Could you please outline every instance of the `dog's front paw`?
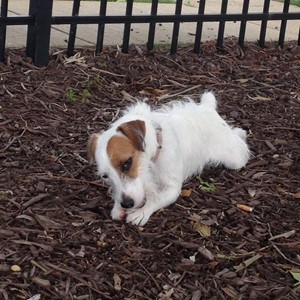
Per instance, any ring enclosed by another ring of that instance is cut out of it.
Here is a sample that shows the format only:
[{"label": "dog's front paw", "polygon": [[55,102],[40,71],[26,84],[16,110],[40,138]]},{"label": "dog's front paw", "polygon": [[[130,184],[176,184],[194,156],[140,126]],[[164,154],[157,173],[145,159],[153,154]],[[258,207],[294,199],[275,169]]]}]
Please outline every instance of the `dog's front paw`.
[{"label": "dog's front paw", "polygon": [[114,206],[111,212],[111,216],[113,220],[123,220],[125,219],[126,211],[125,209],[120,207]]},{"label": "dog's front paw", "polygon": [[152,213],[146,209],[142,208],[134,209],[132,209],[128,211],[127,212],[126,222],[134,225],[141,226],[145,225],[149,219]]}]

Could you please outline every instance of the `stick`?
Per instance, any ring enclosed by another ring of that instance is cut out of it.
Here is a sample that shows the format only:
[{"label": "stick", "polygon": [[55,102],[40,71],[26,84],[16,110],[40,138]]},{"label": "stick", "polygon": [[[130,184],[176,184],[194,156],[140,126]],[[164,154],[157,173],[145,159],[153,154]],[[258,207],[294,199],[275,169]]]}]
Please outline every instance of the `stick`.
[{"label": "stick", "polygon": [[49,180],[47,181],[54,180],[60,180],[68,182],[78,183],[79,184],[94,185],[102,188],[106,188],[107,187],[103,184],[102,184],[95,182],[83,180],[76,179],[72,178],[57,176],[52,176],[50,177],[40,177],[41,180]]},{"label": "stick", "polygon": [[167,94],[159,97],[156,99],[159,101],[174,97],[185,93],[189,91],[193,90],[202,86],[201,84],[194,86],[189,88],[177,93],[173,94],[169,95],[171,94]]}]

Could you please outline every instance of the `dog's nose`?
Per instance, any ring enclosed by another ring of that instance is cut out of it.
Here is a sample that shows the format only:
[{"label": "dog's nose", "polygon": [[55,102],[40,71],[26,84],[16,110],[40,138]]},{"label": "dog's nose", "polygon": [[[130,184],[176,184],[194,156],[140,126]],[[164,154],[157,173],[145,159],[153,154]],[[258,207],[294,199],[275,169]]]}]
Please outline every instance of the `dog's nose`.
[{"label": "dog's nose", "polygon": [[122,195],[121,207],[124,208],[129,209],[127,208],[132,208],[134,205],[134,200],[130,197],[126,195]]}]

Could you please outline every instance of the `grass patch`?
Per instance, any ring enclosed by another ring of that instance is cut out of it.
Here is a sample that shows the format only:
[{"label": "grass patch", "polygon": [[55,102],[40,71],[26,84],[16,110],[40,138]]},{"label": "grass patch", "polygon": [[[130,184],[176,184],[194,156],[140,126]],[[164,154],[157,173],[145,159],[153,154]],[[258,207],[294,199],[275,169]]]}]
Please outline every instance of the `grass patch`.
[{"label": "grass patch", "polygon": [[[290,0],[290,5],[293,5],[300,6],[300,0]],[[284,0],[275,0],[279,2],[284,2]]]},{"label": "grass patch", "polygon": [[290,4],[298,6],[300,6],[300,0],[291,0],[290,3]]}]

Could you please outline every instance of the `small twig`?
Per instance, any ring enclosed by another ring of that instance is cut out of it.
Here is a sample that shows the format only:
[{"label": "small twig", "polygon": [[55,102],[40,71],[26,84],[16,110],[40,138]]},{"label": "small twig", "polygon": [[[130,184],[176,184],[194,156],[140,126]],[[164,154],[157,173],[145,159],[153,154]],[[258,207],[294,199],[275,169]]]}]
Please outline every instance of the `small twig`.
[{"label": "small twig", "polygon": [[160,286],[159,285],[151,273],[144,267],[140,261],[138,261],[139,264],[149,276],[155,284],[156,285],[159,290],[160,288]]},{"label": "small twig", "polygon": [[122,89],[121,93],[124,97],[124,99],[130,102],[135,103],[136,101],[137,100],[125,91],[123,90]]},{"label": "small twig", "polygon": [[95,71],[106,74],[118,77],[126,77],[126,75],[118,74],[114,73],[104,70],[102,70],[94,67],[93,66],[92,71]]},{"label": "small twig", "polygon": [[291,94],[285,90],[278,88],[273,85],[272,85],[258,81],[254,80],[255,79],[251,79],[249,80],[257,84],[265,86],[272,89],[277,90],[284,93],[285,94]]},{"label": "small twig", "polygon": [[171,79],[167,79],[169,82],[175,85],[185,88],[187,86],[176,81]]},{"label": "small twig", "polygon": [[274,129],[277,130],[275,129],[283,130],[298,131],[300,131],[300,128],[283,127],[279,127],[273,126],[269,128],[262,128],[263,131],[274,130]]},{"label": "small twig", "polygon": [[286,256],[274,243],[271,243],[271,244],[274,248],[283,258],[289,262],[298,266],[300,266],[300,263],[296,262],[297,261],[292,260],[287,257]]},{"label": "small twig", "polygon": [[11,242],[18,244],[31,246],[33,245],[38,247],[46,251],[50,251],[49,252],[53,251],[53,247],[39,243],[35,242],[33,242],[25,240],[11,240]]},{"label": "small twig", "polygon": [[218,258],[230,260],[234,260],[242,258],[248,256],[258,254],[256,253],[261,252],[269,248],[271,246],[270,245],[263,247],[256,251],[252,251],[245,253],[229,255],[218,254],[216,255],[217,257]]},{"label": "small twig", "polygon": [[44,194],[40,194],[32,198],[26,202],[22,205],[22,208],[25,209],[33,204],[34,204],[45,199],[45,198],[49,196],[49,194],[43,193]]},{"label": "small twig", "polygon": [[48,271],[48,270],[35,261],[34,260],[30,260],[31,264],[39,268],[40,269],[45,273],[49,272]]},{"label": "small twig", "polygon": [[[287,257],[286,256],[273,242],[270,243],[274,248],[283,258],[289,262],[298,266],[300,266],[300,263],[297,262],[292,260]],[[275,238],[282,237],[286,237],[284,236],[288,233],[284,233],[276,236],[272,236],[270,225],[269,223],[268,225],[268,229],[269,233],[271,236],[271,238],[269,238],[269,241],[271,241],[275,239]],[[290,231],[290,232],[294,232],[292,231],[294,230]]]},{"label": "small twig", "polygon": [[82,163],[87,164],[89,163],[88,160],[87,160],[79,155],[79,154],[75,152],[74,154],[73,152],[73,154],[75,158],[76,159]]},{"label": "small twig", "polygon": [[256,255],[248,259],[237,266],[234,266],[234,268],[236,271],[237,272],[241,271],[245,269],[255,262],[263,256],[259,254]]},{"label": "small twig", "polygon": [[296,231],[294,230],[290,230],[290,231],[280,234],[279,234],[275,236],[270,237],[269,240],[270,241],[272,241],[276,239],[283,238],[281,237],[287,238],[293,235],[295,235]]},{"label": "small twig", "polygon": [[73,278],[77,280],[84,285],[89,288],[93,290],[106,299],[113,299],[107,294],[102,292],[96,288],[91,285],[90,282],[88,282],[80,277],[80,274],[76,274],[73,270],[69,270],[55,265],[49,262],[45,262],[45,266],[46,265],[51,268],[66,274]]},{"label": "small twig", "polygon": [[40,177],[41,180],[60,180],[68,182],[78,183],[79,184],[94,185],[102,188],[106,188],[106,185],[95,182],[83,180],[76,179],[67,177],[57,176],[53,176],[49,177]]},{"label": "small twig", "polygon": [[185,93],[198,88],[202,86],[202,84],[198,84],[200,85],[193,86],[180,92],[173,94],[169,95],[171,94],[168,94],[161,96],[156,99],[159,101],[164,100],[170,98],[177,97],[175,96],[181,95]]}]

